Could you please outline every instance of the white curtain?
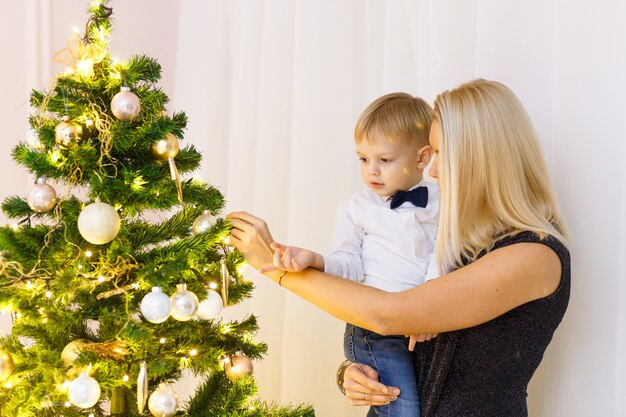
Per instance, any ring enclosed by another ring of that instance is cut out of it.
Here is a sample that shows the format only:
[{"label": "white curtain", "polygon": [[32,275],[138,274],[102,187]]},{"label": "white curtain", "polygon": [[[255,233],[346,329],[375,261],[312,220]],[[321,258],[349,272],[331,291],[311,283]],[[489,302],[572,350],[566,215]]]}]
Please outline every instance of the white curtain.
[{"label": "white curtain", "polygon": [[[529,389],[530,417],[626,416],[626,313],[622,305],[626,304],[626,121],[626,2],[615,0],[582,1],[538,0],[245,0],[113,0],[117,25],[112,48],[121,57],[144,52],[158,58],[164,67],[163,89],[172,97],[171,110],[185,110],[191,119],[186,140],[203,150],[202,178],[222,189],[228,201],[227,210],[248,210],[268,220],[276,240],[325,252],[329,243],[335,206],[361,186],[353,147],[352,130],[359,112],[373,99],[390,91],[406,91],[432,101],[438,92],[477,77],[500,80],[516,91],[534,121],[546,155],[553,180],[572,233],[573,286],[570,307]],[[363,417],[366,409],[349,407],[334,386],[334,370],[342,358],[342,324],[249,270],[249,276],[257,285],[254,298],[225,312],[226,318],[239,318],[251,312],[259,316],[261,329],[258,337],[270,344],[268,358],[255,364],[262,397],[283,402],[311,402],[319,417]],[[83,2],[74,0],[29,0],[24,3],[1,0],[0,35],[16,41],[0,43],[1,56],[12,58],[1,70],[0,115],[5,134],[0,155],[5,176],[23,175],[25,185],[30,179],[8,160],[9,149],[23,134],[26,122],[28,89],[42,87],[52,71],[43,57],[62,47],[72,25],[84,25]],[[22,184],[8,181],[1,186],[2,195],[22,192]],[[191,378],[180,385],[180,390],[194,390]]]}]

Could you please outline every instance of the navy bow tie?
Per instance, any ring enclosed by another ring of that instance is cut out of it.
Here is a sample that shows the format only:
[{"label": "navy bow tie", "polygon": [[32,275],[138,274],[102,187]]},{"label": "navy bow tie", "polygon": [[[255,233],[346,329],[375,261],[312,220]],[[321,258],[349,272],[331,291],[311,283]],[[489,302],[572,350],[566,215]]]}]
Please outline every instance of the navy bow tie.
[{"label": "navy bow tie", "polygon": [[409,201],[414,205],[418,207],[426,207],[428,200],[428,188],[424,186],[421,186],[416,188],[409,191],[399,191],[395,194],[393,196],[391,200],[390,207],[391,209],[395,209],[404,203],[404,202]]}]

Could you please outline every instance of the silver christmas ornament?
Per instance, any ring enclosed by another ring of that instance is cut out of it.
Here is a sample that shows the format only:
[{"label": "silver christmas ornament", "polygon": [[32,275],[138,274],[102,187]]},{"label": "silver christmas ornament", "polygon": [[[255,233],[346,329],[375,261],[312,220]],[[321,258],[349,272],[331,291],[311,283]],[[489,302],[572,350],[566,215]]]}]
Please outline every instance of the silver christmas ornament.
[{"label": "silver christmas ornament", "polygon": [[57,200],[57,196],[54,188],[45,182],[46,179],[40,178],[36,180],[36,184],[30,189],[27,199],[27,203],[32,210],[38,213],[47,213],[55,207]]},{"label": "silver christmas ornament", "polygon": [[138,410],[139,414],[142,414],[145,408],[148,397],[148,377],[147,364],[145,360],[141,362],[139,374],[137,381],[137,402]]},{"label": "silver christmas ornament", "polygon": [[223,308],[223,304],[221,296],[216,291],[212,290],[207,290],[207,295],[205,299],[200,302],[198,308],[196,312],[196,317],[202,319],[207,320],[211,320],[219,316]]},{"label": "silver christmas ornament", "polygon": [[223,301],[223,305],[226,306],[228,305],[228,299],[230,279],[230,275],[228,271],[226,263],[226,259],[224,257],[220,259],[221,283],[221,294]]},{"label": "silver christmas ornament", "polygon": [[57,145],[64,148],[68,146],[73,142],[77,142],[81,139],[82,135],[82,127],[78,124],[69,121],[69,117],[65,116],[59,124],[55,128],[55,141]]},{"label": "silver christmas ornament", "polygon": [[236,354],[232,355],[229,359],[224,365],[224,369],[227,376],[231,381],[236,381],[240,379],[245,375],[252,375],[253,371],[253,365],[251,360],[241,352],[237,352]]},{"label": "silver christmas ornament", "polygon": [[199,302],[197,297],[194,293],[187,290],[186,288],[186,284],[177,284],[177,292],[170,297],[170,302],[171,308],[170,315],[175,319],[179,321],[187,321],[192,319],[197,310]]},{"label": "silver christmas ornament", "polygon": [[111,110],[116,118],[123,121],[131,121],[138,116],[141,110],[141,106],[139,98],[132,92],[129,87],[123,86],[125,87],[121,87],[121,91],[114,96],[111,102]]},{"label": "silver christmas ornament", "polygon": [[29,147],[34,150],[37,151],[44,149],[44,144],[40,141],[39,136],[37,130],[30,128],[26,133],[26,142]]},{"label": "silver christmas ornament", "polygon": [[89,408],[95,405],[98,401],[100,399],[101,389],[98,382],[93,378],[87,375],[87,373],[82,372],[79,377],[71,381],[69,385],[69,390],[68,390],[70,402],[74,405],[81,408]]},{"label": "silver christmas ornament", "polygon": [[151,292],[144,296],[140,305],[140,309],[142,314],[147,321],[157,324],[166,321],[170,314],[170,297],[165,294],[160,287],[153,287]]},{"label": "silver christmas ornament", "polygon": [[177,412],[178,406],[178,398],[176,394],[169,384],[161,383],[151,395],[148,401],[148,408],[154,417],[171,417]]},{"label": "silver christmas ornament", "polygon": [[121,227],[121,220],[116,210],[111,205],[100,202],[96,202],[89,205],[82,210],[78,219],[78,228],[80,233],[84,239],[93,244],[99,245],[107,243],[114,239]]},{"label": "silver christmas ornament", "polygon": [[192,226],[192,232],[195,234],[199,234],[204,232],[210,230],[216,221],[216,217],[212,215],[211,210],[204,210],[202,214],[195,220]]}]

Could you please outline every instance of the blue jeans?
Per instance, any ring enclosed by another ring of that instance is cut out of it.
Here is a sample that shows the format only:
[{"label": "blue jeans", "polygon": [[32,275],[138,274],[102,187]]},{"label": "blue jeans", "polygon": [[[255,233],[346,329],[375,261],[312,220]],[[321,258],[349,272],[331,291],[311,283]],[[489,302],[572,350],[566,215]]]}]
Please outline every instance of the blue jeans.
[{"label": "blue jeans", "polygon": [[401,393],[397,400],[393,401],[388,405],[374,407],[379,417],[420,417],[420,409],[414,364],[413,352],[408,351],[408,338],[401,336],[382,336],[376,333],[351,325],[347,323],[344,338],[344,351],[346,358],[352,361],[372,366],[378,372],[381,382],[386,385],[398,387]]}]

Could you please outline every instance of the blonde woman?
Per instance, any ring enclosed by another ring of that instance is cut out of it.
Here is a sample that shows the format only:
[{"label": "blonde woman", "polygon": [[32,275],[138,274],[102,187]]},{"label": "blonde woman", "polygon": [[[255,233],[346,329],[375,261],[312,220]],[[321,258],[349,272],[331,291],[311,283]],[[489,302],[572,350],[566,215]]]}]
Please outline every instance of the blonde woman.
[{"label": "blonde woman", "polygon": [[[532,124],[518,98],[505,86],[494,81],[476,80],[440,94],[435,102],[430,142],[436,156],[429,174],[438,179],[441,191],[440,222],[436,249],[438,262],[448,273],[417,287],[401,292],[389,293],[310,270],[296,273],[276,271],[266,274],[281,285],[340,319],[381,334],[416,334],[439,333],[437,337],[421,345],[417,362],[422,417],[518,417],[527,416],[526,388],[566,310],[570,287],[570,261],[564,238],[565,226],[547,175],[547,170]],[[286,254],[274,249],[271,234],[262,220],[246,212],[230,213],[232,242],[255,267],[259,268]],[[359,364],[351,364],[342,369],[342,384],[352,405],[386,405],[397,397],[398,388],[380,385],[372,368]]]}]

